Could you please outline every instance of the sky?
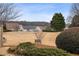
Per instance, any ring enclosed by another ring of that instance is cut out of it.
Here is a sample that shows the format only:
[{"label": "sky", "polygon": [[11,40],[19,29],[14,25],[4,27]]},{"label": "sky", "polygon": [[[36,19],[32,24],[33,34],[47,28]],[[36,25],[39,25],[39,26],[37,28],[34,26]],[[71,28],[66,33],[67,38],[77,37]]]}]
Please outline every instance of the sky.
[{"label": "sky", "polygon": [[72,4],[70,3],[71,4],[67,3],[18,3],[16,4],[18,11],[19,9],[22,15],[19,20],[24,21],[32,21],[30,22],[35,21],[39,21],[50,22],[51,21],[54,14],[57,13],[62,13],[65,19],[69,16],[70,11],[71,7]]}]

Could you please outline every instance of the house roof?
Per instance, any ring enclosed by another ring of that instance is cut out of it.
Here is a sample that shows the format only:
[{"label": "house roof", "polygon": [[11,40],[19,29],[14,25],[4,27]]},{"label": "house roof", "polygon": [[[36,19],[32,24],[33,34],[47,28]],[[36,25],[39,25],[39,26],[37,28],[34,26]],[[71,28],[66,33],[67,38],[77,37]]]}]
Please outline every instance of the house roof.
[{"label": "house roof", "polygon": [[40,26],[22,26],[23,28],[28,30],[31,29],[35,29],[36,27],[40,27],[40,29],[43,29],[45,27],[43,26],[44,27]]},{"label": "house roof", "polygon": [[35,26],[47,26],[51,25],[47,22],[19,22],[19,24],[30,26],[30,25]]}]

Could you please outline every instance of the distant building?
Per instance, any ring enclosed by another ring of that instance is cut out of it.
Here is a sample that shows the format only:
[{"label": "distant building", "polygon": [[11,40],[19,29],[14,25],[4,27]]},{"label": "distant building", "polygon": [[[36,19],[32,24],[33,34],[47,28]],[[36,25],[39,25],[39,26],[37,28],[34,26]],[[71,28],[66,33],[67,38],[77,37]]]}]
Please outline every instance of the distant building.
[{"label": "distant building", "polygon": [[6,23],[6,29],[10,31],[18,31],[19,27],[19,24],[15,22],[10,22]]},{"label": "distant building", "polygon": [[30,32],[41,31],[45,29],[47,28],[45,27],[49,26],[49,23],[47,22],[28,22],[16,21],[9,21],[7,22],[6,23],[6,29],[10,31],[29,31]]},{"label": "distant building", "polygon": [[29,31],[33,31],[31,32],[38,31],[44,31],[42,30],[46,29],[47,26],[49,26],[49,23],[45,22],[27,22],[24,24],[25,23],[21,24],[24,30]]},{"label": "distant building", "polygon": [[40,31],[44,30],[40,27],[38,26],[23,26],[23,30],[21,31],[25,31],[24,30],[31,32]]}]

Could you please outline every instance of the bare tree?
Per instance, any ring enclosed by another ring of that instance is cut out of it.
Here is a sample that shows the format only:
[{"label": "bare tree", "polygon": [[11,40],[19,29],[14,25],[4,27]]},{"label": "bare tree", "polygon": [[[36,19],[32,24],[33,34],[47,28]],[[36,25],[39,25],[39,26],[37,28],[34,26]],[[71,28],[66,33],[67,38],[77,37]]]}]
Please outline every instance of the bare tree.
[{"label": "bare tree", "polygon": [[37,29],[34,31],[33,32],[35,35],[36,36],[35,43],[37,45],[42,43],[42,39],[45,37],[46,33],[42,32],[42,30]]},{"label": "bare tree", "polygon": [[13,20],[19,17],[20,16],[19,11],[16,11],[15,5],[11,3],[0,3],[0,20],[2,25],[5,26],[6,21],[11,20]]},{"label": "bare tree", "polygon": [[75,15],[73,18],[71,23],[71,27],[79,27],[79,15]]},{"label": "bare tree", "polygon": [[66,19],[71,21],[71,23],[70,27],[75,27],[79,26],[79,3],[76,3],[72,4],[70,12],[70,15],[71,19],[67,18],[69,19]]},{"label": "bare tree", "polygon": [[3,21],[13,20],[20,16],[18,11],[16,11],[15,6],[14,4],[4,3],[0,3],[0,21],[5,22]]},{"label": "bare tree", "polygon": [[72,16],[79,15],[79,3],[74,3],[73,5],[72,3],[71,12]]},{"label": "bare tree", "polygon": [[72,16],[68,16],[66,20],[66,22],[71,24],[72,19],[73,17]]},{"label": "bare tree", "polygon": [[43,42],[41,42],[44,37],[44,33],[42,32],[35,32],[35,35],[37,39],[35,41],[36,44],[41,44]]},{"label": "bare tree", "polygon": [[2,38],[3,40],[3,36],[2,36],[4,28],[3,30],[4,26],[5,28],[5,23],[10,20],[13,20],[19,17],[20,16],[19,12],[15,10],[15,5],[11,3],[0,3],[0,17],[1,29],[2,27],[1,31],[1,35],[0,36],[1,36],[0,41],[0,46],[3,46],[2,40],[3,42]]}]

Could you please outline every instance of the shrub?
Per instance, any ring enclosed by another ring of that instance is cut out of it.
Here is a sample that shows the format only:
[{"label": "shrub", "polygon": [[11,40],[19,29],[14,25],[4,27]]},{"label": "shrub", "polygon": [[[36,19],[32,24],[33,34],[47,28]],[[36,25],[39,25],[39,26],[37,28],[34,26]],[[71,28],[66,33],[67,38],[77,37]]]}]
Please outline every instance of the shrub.
[{"label": "shrub", "polygon": [[[60,49],[54,48],[38,48],[34,50],[33,51],[34,52],[36,53],[32,53],[32,55],[37,56],[60,56],[65,55],[63,56],[71,55],[66,52]],[[31,51],[31,52],[32,52],[32,51]]]},{"label": "shrub", "polygon": [[33,48],[31,49],[26,50],[28,49],[26,49],[20,50],[16,52],[17,55],[30,56],[64,56],[71,55],[66,52],[60,49],[54,48]]},{"label": "shrub", "polygon": [[65,51],[62,50],[57,48],[39,48],[35,47],[35,45],[31,43],[22,43],[18,45],[15,50],[15,55],[26,56],[64,56],[71,55]]},{"label": "shrub", "polygon": [[19,48],[23,48],[21,49],[28,48],[26,49],[33,48],[34,48],[34,44],[33,44],[29,42],[23,42],[25,43],[21,43],[16,47]]},{"label": "shrub", "polygon": [[13,53],[15,51],[16,47],[12,47],[7,50],[9,54],[10,53]]},{"label": "shrub", "polygon": [[68,29],[59,34],[57,38],[56,39],[56,43],[57,47],[63,49],[72,53],[79,53],[79,28],[78,27],[75,27]]}]

